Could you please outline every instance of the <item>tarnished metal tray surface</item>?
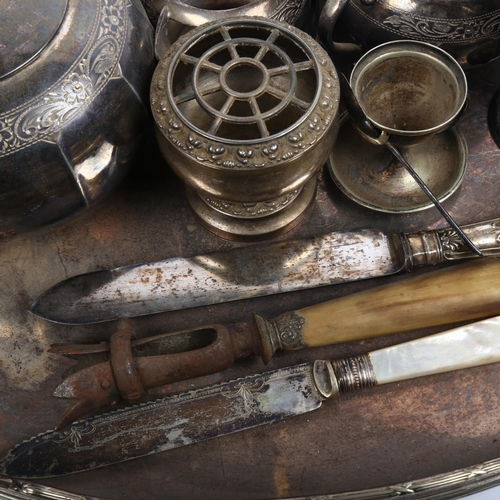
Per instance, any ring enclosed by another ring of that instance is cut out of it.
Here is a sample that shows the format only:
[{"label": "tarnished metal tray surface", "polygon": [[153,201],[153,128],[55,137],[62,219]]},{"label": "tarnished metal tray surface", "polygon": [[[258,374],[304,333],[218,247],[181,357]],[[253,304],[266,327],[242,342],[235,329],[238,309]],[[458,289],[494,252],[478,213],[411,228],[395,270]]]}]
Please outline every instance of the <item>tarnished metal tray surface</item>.
[{"label": "tarnished metal tray surface", "polygon": [[[126,500],[175,498],[252,499],[304,497],[383,488],[389,485],[413,485],[427,477],[461,471],[452,481],[457,486],[448,498],[467,493],[476,485],[488,486],[498,480],[498,460],[500,456],[500,366],[492,365],[375,388],[348,396],[315,412],[274,424],[93,471],[40,481],[45,485],[95,497]],[[77,221],[47,233],[13,240],[0,245],[0,382],[0,452],[2,456],[18,442],[54,427],[71,403],[50,396],[73,361],[46,352],[52,343],[89,343],[107,340],[117,327],[116,321],[88,326],[68,326],[49,323],[26,313],[31,302],[48,288],[66,277],[86,272],[183,255],[189,256],[248,244],[221,239],[201,227],[188,208],[181,183],[164,164],[152,138],[144,146],[142,156],[135,169],[109,199]],[[488,104],[500,82],[500,61],[469,72],[471,106],[458,126],[468,142],[469,165],[462,187],[445,202],[446,208],[460,224],[499,217],[500,151],[491,137],[486,121]],[[231,324],[252,319],[253,311],[267,317],[404,278],[395,276],[137,318],[136,325],[139,338],[211,323]],[[372,227],[388,232],[411,231],[446,226],[435,209],[409,214],[388,214],[372,211],[349,200],[324,171],[320,174],[317,200],[303,222],[291,231],[276,238],[281,241],[330,231]],[[216,382],[313,359],[353,355],[440,330],[432,329],[334,346],[277,354],[266,368],[256,357],[240,361],[227,372],[205,378],[205,382]],[[428,493],[415,491],[411,498],[429,498]],[[481,469],[490,475],[481,483],[482,472],[472,472]],[[414,270],[423,274],[433,269]]]}]

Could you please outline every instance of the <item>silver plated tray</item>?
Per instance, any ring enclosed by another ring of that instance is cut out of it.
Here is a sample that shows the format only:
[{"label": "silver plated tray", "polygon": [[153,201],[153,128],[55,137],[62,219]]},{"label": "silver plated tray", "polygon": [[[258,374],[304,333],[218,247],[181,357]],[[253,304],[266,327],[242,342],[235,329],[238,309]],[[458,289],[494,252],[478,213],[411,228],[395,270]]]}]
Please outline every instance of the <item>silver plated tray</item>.
[{"label": "silver plated tray", "polygon": [[[397,495],[413,499],[451,499],[499,482],[500,443],[498,409],[500,405],[500,366],[492,365],[386,386],[350,396],[308,415],[89,472],[44,480],[41,484],[88,497],[125,500],[177,498],[232,499],[309,498],[390,498]],[[140,163],[110,197],[78,221],[42,234],[20,237],[0,245],[0,424],[0,456],[23,440],[54,427],[72,403],[50,395],[75,362],[46,352],[53,343],[92,343],[107,340],[116,329],[117,322],[88,326],[69,326],[47,323],[26,313],[31,302],[49,287],[71,275],[182,255],[189,256],[250,244],[221,239],[202,227],[191,212],[180,180],[169,170],[152,140],[144,146]],[[444,204],[460,224],[499,217],[498,188],[500,176],[500,151],[490,135],[486,121],[488,105],[498,85],[498,61],[469,72],[471,107],[457,126],[467,141],[470,163],[460,188]],[[210,323],[231,324],[252,319],[254,312],[270,318],[287,311],[402,279],[402,275],[369,280],[137,318],[137,336],[144,337]],[[325,169],[319,173],[317,197],[303,223],[272,241],[282,241],[326,232],[371,227],[390,232],[438,228],[446,225],[437,211],[432,209],[406,214],[389,214],[368,209],[348,199],[336,186]],[[266,367],[256,358],[241,360],[227,371],[196,382],[208,384],[322,357],[353,355],[438,331],[429,329],[346,344],[278,354]],[[423,268],[413,273],[432,272]]]}]

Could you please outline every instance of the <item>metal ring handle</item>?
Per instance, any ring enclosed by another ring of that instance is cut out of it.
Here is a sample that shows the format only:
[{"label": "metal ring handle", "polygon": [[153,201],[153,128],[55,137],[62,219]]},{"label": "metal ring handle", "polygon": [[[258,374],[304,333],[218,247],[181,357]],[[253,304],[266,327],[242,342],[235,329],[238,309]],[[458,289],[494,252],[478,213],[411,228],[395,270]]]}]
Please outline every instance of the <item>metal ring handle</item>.
[{"label": "metal ring handle", "polygon": [[121,396],[128,401],[135,401],[145,396],[146,392],[141,382],[134,359],[131,346],[131,340],[134,336],[134,332],[129,329],[123,329],[114,333],[110,339],[110,361],[116,383]]}]

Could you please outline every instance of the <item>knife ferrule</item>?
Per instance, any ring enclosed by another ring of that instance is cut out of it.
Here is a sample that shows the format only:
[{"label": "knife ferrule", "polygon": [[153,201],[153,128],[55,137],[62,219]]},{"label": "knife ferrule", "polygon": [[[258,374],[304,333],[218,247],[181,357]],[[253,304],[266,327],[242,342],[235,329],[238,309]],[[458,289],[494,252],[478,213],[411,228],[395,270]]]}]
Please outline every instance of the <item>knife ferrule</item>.
[{"label": "knife ferrule", "polygon": [[332,366],[338,385],[340,394],[351,391],[359,390],[377,385],[376,377],[369,354],[362,355],[332,360]]},{"label": "knife ferrule", "polygon": [[[409,272],[414,267],[434,265],[450,261],[456,261],[478,257],[455,229],[448,227],[446,228],[395,235],[394,244],[396,248],[401,247],[399,251],[405,255],[406,268]],[[498,244],[500,236],[500,223],[498,219],[465,225],[463,229],[468,238],[473,240],[475,246],[480,249],[483,256],[490,256],[498,253]]]},{"label": "knife ferrule", "polygon": [[294,311],[288,311],[271,320],[267,320],[255,314],[254,317],[257,327],[263,340],[263,345],[261,355],[266,365],[277,350],[297,350],[308,346],[303,342],[302,333],[302,328],[305,322],[304,318]]},{"label": "knife ferrule", "polygon": [[316,388],[321,395],[326,399],[337,399],[342,393],[359,390],[377,385],[377,381],[374,369],[369,354],[355,356],[331,360],[315,360],[313,368],[313,377]]}]

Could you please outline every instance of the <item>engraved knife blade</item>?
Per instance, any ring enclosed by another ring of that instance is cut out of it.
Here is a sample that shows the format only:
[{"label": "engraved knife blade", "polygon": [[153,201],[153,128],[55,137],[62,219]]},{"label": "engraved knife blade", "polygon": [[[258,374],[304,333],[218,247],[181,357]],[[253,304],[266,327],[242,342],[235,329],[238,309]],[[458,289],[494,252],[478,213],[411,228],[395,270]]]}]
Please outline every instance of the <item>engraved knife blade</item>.
[{"label": "engraved knife blade", "polygon": [[[63,280],[45,292],[31,305],[30,312],[49,321],[68,324],[88,324],[225,302],[389,275],[418,266],[477,257],[451,227],[412,234],[385,234],[375,229],[363,229],[346,232],[335,232],[305,239],[247,246],[227,251],[185,258],[181,257],[84,274]],[[500,253],[498,240],[500,219],[462,226],[464,231],[485,256]]]},{"label": "engraved knife blade", "polygon": [[367,387],[482,365],[500,361],[500,316],[492,318],[437,334],[365,354],[331,361],[319,360],[248,377],[121,410],[77,422],[59,431],[49,431],[17,446],[0,462],[0,472],[9,476],[29,478],[55,476],[92,469],[191,444],[309,412],[318,409],[324,400],[337,398],[342,393]]}]

